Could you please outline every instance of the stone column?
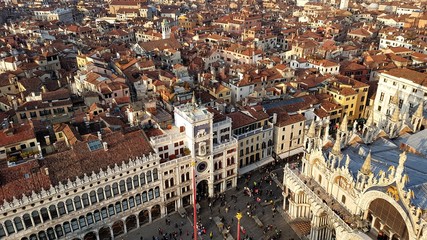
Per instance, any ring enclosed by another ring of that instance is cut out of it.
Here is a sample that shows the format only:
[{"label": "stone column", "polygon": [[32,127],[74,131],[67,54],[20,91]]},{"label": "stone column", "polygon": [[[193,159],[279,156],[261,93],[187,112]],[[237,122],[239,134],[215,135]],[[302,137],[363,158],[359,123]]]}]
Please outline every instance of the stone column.
[{"label": "stone column", "polygon": [[96,231],[95,230],[96,240],[100,240],[99,233],[100,232]]},{"label": "stone column", "polygon": [[149,223],[153,222],[152,221],[152,218],[151,209],[148,211],[149,215]]},{"label": "stone column", "polygon": [[371,228],[374,228],[376,217],[375,216],[371,216],[373,217],[371,225]]},{"label": "stone column", "polygon": [[111,237],[112,240],[114,240],[114,233],[112,227],[109,226]]},{"label": "stone column", "polygon": [[139,218],[139,214],[137,214],[136,216],[137,224],[138,229],[140,227]]}]

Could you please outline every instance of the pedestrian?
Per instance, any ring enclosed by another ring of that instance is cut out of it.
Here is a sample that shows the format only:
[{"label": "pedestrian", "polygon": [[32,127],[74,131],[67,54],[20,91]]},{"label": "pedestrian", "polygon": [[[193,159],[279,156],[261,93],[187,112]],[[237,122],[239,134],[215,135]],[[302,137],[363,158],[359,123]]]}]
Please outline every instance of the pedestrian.
[{"label": "pedestrian", "polygon": [[181,237],[182,235],[182,230],[183,229],[179,228],[179,233]]},{"label": "pedestrian", "polygon": [[219,215],[221,213],[220,208],[219,206],[218,211]]},{"label": "pedestrian", "polygon": [[143,240],[143,237],[141,235],[140,240]]},{"label": "pedestrian", "polygon": [[211,231],[209,235],[210,239],[213,239],[213,232]]}]

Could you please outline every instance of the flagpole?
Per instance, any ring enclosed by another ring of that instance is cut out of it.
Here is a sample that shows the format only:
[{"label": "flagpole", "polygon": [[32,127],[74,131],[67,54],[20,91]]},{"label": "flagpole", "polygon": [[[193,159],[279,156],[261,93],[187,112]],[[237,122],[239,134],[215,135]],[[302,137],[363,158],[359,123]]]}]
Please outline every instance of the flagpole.
[{"label": "flagpole", "polygon": [[192,176],[193,194],[193,227],[194,232],[193,239],[195,240],[199,239],[196,237],[198,236],[197,225],[197,208],[196,203],[197,205],[196,194],[196,178],[195,180],[196,174],[195,175],[196,170],[195,169],[196,163],[194,160],[192,163],[193,178]]}]

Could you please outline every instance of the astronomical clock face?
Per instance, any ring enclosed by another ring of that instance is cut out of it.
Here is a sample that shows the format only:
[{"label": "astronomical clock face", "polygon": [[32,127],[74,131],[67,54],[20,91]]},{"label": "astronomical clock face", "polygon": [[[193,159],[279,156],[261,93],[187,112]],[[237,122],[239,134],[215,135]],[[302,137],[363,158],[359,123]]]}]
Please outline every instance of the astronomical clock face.
[{"label": "astronomical clock face", "polygon": [[197,171],[200,173],[204,172],[207,168],[208,164],[207,166],[207,162],[203,161],[204,162],[200,162],[197,166]]}]

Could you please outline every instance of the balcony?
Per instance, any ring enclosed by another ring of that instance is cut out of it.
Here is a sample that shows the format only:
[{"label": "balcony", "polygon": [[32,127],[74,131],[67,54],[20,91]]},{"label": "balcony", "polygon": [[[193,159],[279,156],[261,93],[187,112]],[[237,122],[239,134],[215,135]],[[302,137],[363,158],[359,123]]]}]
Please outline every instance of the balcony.
[{"label": "balcony", "polygon": [[[303,189],[305,194],[314,202],[313,204],[319,205],[328,215],[335,224],[337,224],[349,232],[353,232],[353,230],[357,227],[356,225],[355,216],[351,214],[338,203],[333,201],[329,195],[323,188],[314,181],[310,181],[310,179],[303,176],[295,172],[286,165],[284,172],[285,178],[289,178],[296,184]],[[350,226],[349,223],[353,223]]]},{"label": "balcony", "polygon": [[7,159],[6,157],[8,167],[12,167],[32,160],[37,159],[40,157],[39,152],[38,150],[32,150],[30,151],[18,151],[12,152],[7,154]]}]

